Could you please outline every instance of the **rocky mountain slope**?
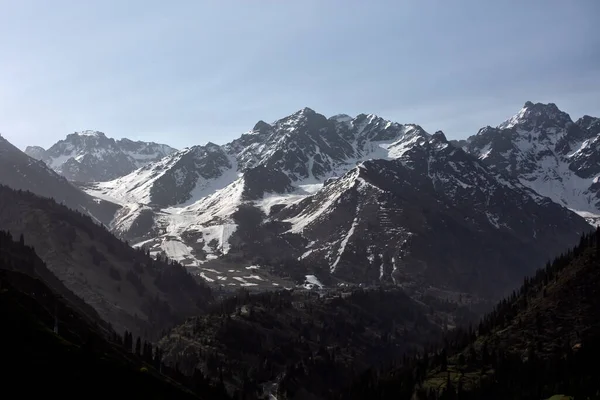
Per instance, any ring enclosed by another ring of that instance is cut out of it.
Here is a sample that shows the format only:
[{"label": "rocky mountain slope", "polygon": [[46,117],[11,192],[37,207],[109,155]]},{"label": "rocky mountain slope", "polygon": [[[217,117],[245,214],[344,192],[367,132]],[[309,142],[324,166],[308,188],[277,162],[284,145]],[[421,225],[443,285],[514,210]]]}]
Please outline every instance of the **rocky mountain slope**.
[{"label": "rocky mountain slope", "polygon": [[23,234],[25,243],[33,247],[52,273],[70,290],[94,308],[104,320],[110,323],[119,333],[126,329],[137,334],[151,338],[166,328],[186,317],[198,313],[212,296],[209,288],[199,284],[179,265],[151,259],[146,253],[134,249],[114,236],[87,216],[71,210],[52,201],[32,194],[0,186],[0,225],[17,237]]},{"label": "rocky mountain slope", "polygon": [[43,197],[52,198],[72,209],[93,217],[96,221],[107,224],[113,220],[115,213],[119,206],[111,202],[92,197],[74,186],[43,163],[27,155],[0,136],[0,184],[19,190],[29,191]]},{"label": "rocky mountain slope", "polygon": [[96,131],[83,131],[70,134],[65,139],[58,142],[46,150],[38,146],[31,146],[26,148],[25,153],[36,159],[43,161],[51,168],[71,181],[86,182],[111,180],[127,174],[139,168],[173,153],[175,149],[163,144],[149,143],[139,141],[135,142],[128,139],[115,140],[107,137],[104,133]]},{"label": "rocky mountain slope", "polygon": [[585,116],[574,122],[567,113],[561,111],[554,103],[547,104],[527,102],[515,116],[495,127],[486,127],[462,143],[466,151],[476,156],[488,165],[519,180],[522,184],[551,199],[593,220],[596,215],[600,215],[600,185],[597,180],[600,175],[600,119],[589,116]]},{"label": "rocky mountain slope", "polygon": [[[526,267],[546,260],[565,244],[573,244],[589,227],[584,220],[531,190],[512,177],[504,176],[448,142],[442,132],[430,135],[417,125],[393,123],[373,115],[325,117],[309,109],[303,110],[270,124],[261,121],[250,131],[225,146],[210,144],[185,149],[116,180],[89,185],[86,190],[92,195],[119,203],[122,207],[111,226],[113,231],[156,254],[162,253],[196,269],[207,280],[227,286],[262,287],[271,285],[270,277],[283,273],[301,283],[308,276],[359,283],[392,282],[408,287],[428,287],[456,291],[476,291],[488,294],[492,281],[500,293],[523,275]],[[250,275],[245,268],[255,268]]]},{"label": "rocky mountain slope", "polygon": [[577,241],[576,233],[590,229],[584,222],[549,200],[539,196],[516,182],[505,180],[485,168],[477,160],[448,144],[442,133],[429,137],[423,136],[417,145],[395,160],[376,160],[366,161],[312,196],[277,212],[276,218],[290,224],[288,232],[301,234],[308,242],[307,249],[300,257],[313,266],[325,259],[332,275],[351,281],[369,282],[386,281],[405,286],[425,287],[429,285],[455,290],[480,293],[500,293],[521,277],[528,262],[544,262],[548,257],[547,248],[560,248],[562,243]]}]

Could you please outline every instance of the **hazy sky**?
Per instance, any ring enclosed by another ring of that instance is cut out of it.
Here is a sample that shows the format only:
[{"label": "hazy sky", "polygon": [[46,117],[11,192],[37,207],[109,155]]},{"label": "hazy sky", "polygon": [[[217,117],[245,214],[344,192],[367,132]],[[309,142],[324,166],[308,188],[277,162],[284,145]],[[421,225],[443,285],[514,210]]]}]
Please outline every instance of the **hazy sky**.
[{"label": "hazy sky", "polygon": [[555,103],[575,119],[584,114],[600,115],[600,0],[483,1],[373,0],[240,0],[236,1],[64,0],[0,0],[0,132],[19,148],[33,143],[46,147],[74,131],[88,129],[101,130],[109,136],[158,141],[181,147],[211,141],[222,144],[250,129],[260,119],[273,121],[306,106],[328,116],[340,113],[374,113],[401,123],[418,123],[431,132],[441,129],[452,139],[474,134],[482,125],[495,125],[518,111],[526,100]]}]

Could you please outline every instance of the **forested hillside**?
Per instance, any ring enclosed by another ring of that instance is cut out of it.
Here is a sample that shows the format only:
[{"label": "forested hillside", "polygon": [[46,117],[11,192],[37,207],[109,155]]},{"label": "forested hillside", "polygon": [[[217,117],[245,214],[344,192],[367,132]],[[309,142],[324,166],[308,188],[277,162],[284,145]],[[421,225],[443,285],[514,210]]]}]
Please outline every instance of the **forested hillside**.
[{"label": "forested hillside", "polygon": [[217,382],[224,382],[230,391],[251,400],[270,393],[285,399],[289,393],[302,398],[324,398],[346,386],[354,376],[373,365],[388,366],[407,352],[422,350],[425,343],[439,340],[445,327],[468,322],[474,317],[466,307],[427,298],[416,301],[410,298],[398,287],[366,289],[350,288],[322,293],[307,291],[281,291],[253,294],[242,290],[234,297],[227,299],[206,314],[190,319],[170,332],[158,345],[164,350],[164,361],[188,375],[201,373]]},{"label": "forested hillside", "polygon": [[35,247],[36,253],[46,264],[48,268],[65,286],[97,311],[104,320],[110,323],[120,332],[127,329],[147,338],[156,339],[163,330],[183,321],[185,317],[198,314],[212,298],[212,291],[200,280],[194,279],[182,265],[163,259],[154,259],[142,250],[134,249],[127,243],[118,239],[103,226],[94,221],[91,217],[70,209],[51,200],[25,191],[15,190],[0,185],[0,227],[9,231],[17,237],[23,235],[26,244]]},{"label": "forested hillside", "polygon": [[199,381],[194,382],[190,379],[182,379],[188,389],[166,375],[181,377],[176,371],[161,366],[160,349],[153,349],[151,344],[145,342],[142,353],[140,338],[133,347],[133,340],[122,340],[132,336],[126,332],[122,337],[98,317],[92,308],[82,302],[53,276],[31,247],[24,245],[24,240],[14,241],[11,234],[1,231],[0,236],[0,313],[2,320],[0,335],[3,344],[2,357],[2,395],[11,394],[20,398],[34,398],[41,395],[58,394],[60,398],[107,398],[115,396],[120,398],[169,399],[226,399],[222,390]]},{"label": "forested hillside", "polygon": [[373,369],[359,378],[337,398],[342,399],[478,399],[545,399],[557,394],[567,394],[579,399],[600,399],[599,366],[600,347],[600,229],[596,232],[582,237],[579,245],[557,258],[530,278],[526,278],[521,288],[497,305],[492,312],[486,315],[476,329],[458,329],[445,337],[443,346],[434,351],[416,354],[406,359],[404,364],[397,368],[379,370]]}]

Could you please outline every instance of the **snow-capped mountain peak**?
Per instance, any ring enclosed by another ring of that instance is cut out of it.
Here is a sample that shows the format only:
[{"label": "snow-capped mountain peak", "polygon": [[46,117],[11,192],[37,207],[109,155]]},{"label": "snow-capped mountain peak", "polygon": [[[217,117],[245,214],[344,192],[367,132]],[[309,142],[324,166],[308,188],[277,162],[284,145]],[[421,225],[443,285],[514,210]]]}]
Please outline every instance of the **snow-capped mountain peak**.
[{"label": "snow-capped mountain peak", "polygon": [[448,141],[443,131],[437,131],[432,135],[432,139],[443,143],[448,143]]},{"label": "snow-capped mountain peak", "polygon": [[43,161],[50,167],[71,181],[85,182],[110,180],[124,175],[140,167],[148,164],[174,152],[174,149],[166,145],[121,139],[116,141],[108,137],[102,132],[90,130],[71,133],[65,139],[58,142],[47,150],[37,146],[28,146],[25,152],[32,157]]},{"label": "snow-capped mountain peak", "polygon": [[91,137],[102,138],[106,138],[106,137],[105,133],[99,131],[89,130],[85,130],[83,131],[75,132],[70,135],[80,136]]},{"label": "snow-capped mountain peak", "polygon": [[595,118],[587,116],[574,123],[568,114],[562,111],[553,103],[546,104],[527,102],[516,115],[494,128],[488,127],[481,129],[478,134],[468,139],[465,149],[495,169],[518,179],[526,186],[566,207],[588,214],[600,214],[600,186],[594,181],[600,174],[600,125]]},{"label": "snow-capped mountain peak", "polygon": [[600,118],[593,117],[588,115],[585,115],[576,121],[576,123],[579,127],[588,131],[592,134],[600,134]]},{"label": "snow-capped mountain peak", "polygon": [[314,110],[308,107],[303,107],[303,108],[297,111],[291,115],[291,117],[298,116],[309,116],[317,114]]},{"label": "snow-capped mountain peak", "polygon": [[505,129],[516,128],[532,130],[533,129],[564,128],[568,123],[572,123],[570,116],[566,113],[562,111],[553,103],[544,104],[542,103],[534,103],[527,101],[518,113],[506,121],[498,125],[498,129]]}]

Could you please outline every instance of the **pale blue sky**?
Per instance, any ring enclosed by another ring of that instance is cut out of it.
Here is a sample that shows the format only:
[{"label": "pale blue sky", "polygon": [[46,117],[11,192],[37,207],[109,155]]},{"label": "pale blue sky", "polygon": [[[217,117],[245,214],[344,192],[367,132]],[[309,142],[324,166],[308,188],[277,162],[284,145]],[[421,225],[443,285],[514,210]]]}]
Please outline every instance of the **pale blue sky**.
[{"label": "pale blue sky", "polygon": [[584,114],[600,115],[600,0],[458,1],[409,0],[401,1],[367,0],[240,0],[236,1],[64,0],[0,0],[0,133],[20,148],[33,143],[46,147],[75,130],[96,129],[110,136],[164,142],[180,148],[209,141],[224,143],[247,131],[259,120],[273,121],[306,106],[326,115],[372,113],[403,123],[418,123],[431,132],[441,129],[451,138],[467,137],[486,124],[495,125],[518,111],[525,101],[554,102],[575,119]]}]

